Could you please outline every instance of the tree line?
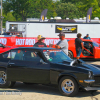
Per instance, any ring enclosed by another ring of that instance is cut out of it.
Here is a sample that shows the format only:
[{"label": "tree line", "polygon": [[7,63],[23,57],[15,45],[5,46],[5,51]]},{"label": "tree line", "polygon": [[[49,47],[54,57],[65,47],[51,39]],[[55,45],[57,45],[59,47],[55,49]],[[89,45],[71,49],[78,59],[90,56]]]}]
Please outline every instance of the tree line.
[{"label": "tree line", "polygon": [[90,7],[93,7],[92,14],[92,18],[97,17],[99,17],[100,19],[100,0],[62,0],[55,2],[51,0],[3,0],[3,15],[4,17],[3,22],[3,26],[5,26],[5,22],[8,21],[26,21],[26,18],[40,18],[41,13],[44,9],[48,9],[47,16],[48,20],[51,17],[59,16],[63,18],[61,19],[65,19],[67,17],[71,19],[76,18],[81,18],[86,17],[87,11]]}]

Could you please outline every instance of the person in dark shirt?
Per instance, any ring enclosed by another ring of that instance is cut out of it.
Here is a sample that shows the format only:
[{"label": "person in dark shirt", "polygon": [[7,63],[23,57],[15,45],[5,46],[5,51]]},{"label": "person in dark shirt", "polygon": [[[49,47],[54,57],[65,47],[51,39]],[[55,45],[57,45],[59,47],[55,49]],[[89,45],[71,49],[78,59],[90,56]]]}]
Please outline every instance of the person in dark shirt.
[{"label": "person in dark shirt", "polygon": [[91,40],[91,37],[90,39],[89,34],[85,34],[87,35],[82,39],[87,39]]},{"label": "person in dark shirt", "polygon": [[41,35],[38,35],[37,40],[39,41],[35,43],[34,46],[35,47],[47,47],[45,43],[43,43],[43,40],[46,38]]},{"label": "person in dark shirt", "polygon": [[[85,34],[87,35],[82,39],[87,39],[91,40],[91,37],[90,39],[89,34]],[[88,48],[89,44],[88,42],[84,42],[84,46],[85,44]]]},{"label": "person in dark shirt", "polygon": [[82,36],[79,32],[77,35],[77,39],[76,37],[75,42],[76,54],[77,54],[76,59],[79,59],[80,57],[80,55],[82,51],[84,48],[83,43],[81,39],[81,35]]}]

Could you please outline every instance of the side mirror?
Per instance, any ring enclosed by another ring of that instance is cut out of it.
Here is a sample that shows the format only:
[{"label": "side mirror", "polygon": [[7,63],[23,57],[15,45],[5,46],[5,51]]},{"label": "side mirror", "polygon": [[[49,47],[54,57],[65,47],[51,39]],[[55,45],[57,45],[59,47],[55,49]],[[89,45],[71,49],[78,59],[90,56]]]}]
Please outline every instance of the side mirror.
[{"label": "side mirror", "polygon": [[4,48],[7,46],[3,45],[1,46]]},{"label": "side mirror", "polygon": [[0,47],[5,48],[6,46],[0,43]]},{"label": "side mirror", "polygon": [[44,64],[48,64],[45,62],[44,62],[41,58],[40,61],[40,63]]}]

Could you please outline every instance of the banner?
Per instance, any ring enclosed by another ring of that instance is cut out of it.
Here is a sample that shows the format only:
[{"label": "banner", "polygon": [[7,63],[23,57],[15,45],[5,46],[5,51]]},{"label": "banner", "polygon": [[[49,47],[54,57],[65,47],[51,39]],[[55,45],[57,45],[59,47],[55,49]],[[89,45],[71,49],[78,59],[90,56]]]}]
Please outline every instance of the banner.
[{"label": "banner", "polygon": [[90,23],[91,21],[92,12],[92,8],[93,7],[89,8],[88,13],[87,11],[86,23]]},{"label": "banner", "polygon": [[40,22],[43,22],[45,19],[48,9],[44,9],[41,14],[40,18]]},{"label": "banner", "polygon": [[66,26],[62,25],[57,25],[55,26],[56,30],[55,28],[55,33],[60,33],[62,31],[64,33],[73,33],[77,34],[77,25]]},{"label": "banner", "polygon": [[[36,37],[32,38],[23,38],[19,37],[21,38],[17,37],[0,37],[0,43],[4,43],[2,44],[9,46],[23,47],[33,47],[36,42],[37,42],[37,38]],[[43,41],[48,47],[50,43],[51,44],[55,44],[53,45],[57,44],[60,40],[59,38],[47,38]],[[100,44],[100,38],[91,38],[92,40]],[[65,38],[68,40],[72,40],[76,38],[74,38]]]}]

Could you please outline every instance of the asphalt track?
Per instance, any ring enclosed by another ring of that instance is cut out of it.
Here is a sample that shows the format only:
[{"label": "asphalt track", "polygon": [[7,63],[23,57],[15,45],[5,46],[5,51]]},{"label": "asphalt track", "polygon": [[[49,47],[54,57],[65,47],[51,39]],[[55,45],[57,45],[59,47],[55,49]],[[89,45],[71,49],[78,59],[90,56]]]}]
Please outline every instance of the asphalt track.
[{"label": "asphalt track", "polygon": [[[27,85],[23,83],[19,82],[17,82],[13,88],[0,88],[0,100],[100,100],[100,91],[94,92],[86,91],[88,92],[83,91],[79,91],[79,93],[74,97],[70,97],[62,96],[59,91],[58,88],[54,87],[46,86],[40,84],[38,85],[34,84],[30,85]],[[99,61],[94,60],[96,61],[89,61],[89,60],[85,62],[92,64],[99,66],[100,66],[100,61],[98,60]]]}]

